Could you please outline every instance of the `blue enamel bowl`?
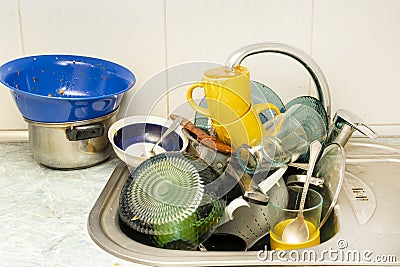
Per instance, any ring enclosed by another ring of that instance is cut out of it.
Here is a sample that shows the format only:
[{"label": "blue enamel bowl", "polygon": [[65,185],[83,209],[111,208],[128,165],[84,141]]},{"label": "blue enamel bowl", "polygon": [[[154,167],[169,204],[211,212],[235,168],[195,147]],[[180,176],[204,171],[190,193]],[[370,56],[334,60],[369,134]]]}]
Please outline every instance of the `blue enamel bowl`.
[{"label": "blue enamel bowl", "polygon": [[[152,155],[148,153],[166,130],[170,127],[172,120],[167,119],[155,116],[143,116],[132,116],[121,119],[113,124],[108,131],[108,137],[117,156],[131,167],[136,167],[144,161],[152,156]],[[189,141],[187,137],[183,134],[181,125],[177,129],[165,137],[155,149],[155,153],[158,154],[171,151],[186,151]]]},{"label": "blue enamel bowl", "polygon": [[72,122],[92,119],[106,115],[118,108],[124,93],[134,86],[136,80],[134,74],[125,67],[112,62],[96,58],[72,55],[39,55],[16,59],[5,64],[0,67],[0,82],[12,90],[12,94],[19,110],[24,117],[32,121],[52,123]]}]

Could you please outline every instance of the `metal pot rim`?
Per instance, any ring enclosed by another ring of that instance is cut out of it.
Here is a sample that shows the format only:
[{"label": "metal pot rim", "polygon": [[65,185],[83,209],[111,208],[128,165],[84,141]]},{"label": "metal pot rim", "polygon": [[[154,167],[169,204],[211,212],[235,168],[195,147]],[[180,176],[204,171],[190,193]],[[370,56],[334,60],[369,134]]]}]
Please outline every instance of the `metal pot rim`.
[{"label": "metal pot rim", "polygon": [[115,110],[110,113],[107,114],[96,118],[85,120],[68,122],[56,123],[41,122],[35,121],[30,120],[24,117],[23,117],[25,121],[29,124],[34,125],[40,127],[61,128],[81,125],[90,124],[106,120],[110,118],[120,111],[118,106]]}]

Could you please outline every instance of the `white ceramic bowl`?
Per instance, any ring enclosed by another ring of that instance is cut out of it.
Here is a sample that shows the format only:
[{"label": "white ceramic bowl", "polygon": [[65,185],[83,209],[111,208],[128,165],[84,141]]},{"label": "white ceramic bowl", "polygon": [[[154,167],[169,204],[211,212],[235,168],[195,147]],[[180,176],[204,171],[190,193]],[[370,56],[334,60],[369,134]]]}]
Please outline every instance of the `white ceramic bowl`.
[{"label": "white ceramic bowl", "polygon": [[[131,116],[117,121],[109,128],[108,137],[117,156],[131,167],[136,167],[145,160],[151,157],[150,151],[152,147],[171,124],[172,120],[154,116]],[[180,126],[176,130],[168,135],[155,149],[156,155],[165,151],[185,151],[188,145],[188,139],[182,132],[182,127]]]}]

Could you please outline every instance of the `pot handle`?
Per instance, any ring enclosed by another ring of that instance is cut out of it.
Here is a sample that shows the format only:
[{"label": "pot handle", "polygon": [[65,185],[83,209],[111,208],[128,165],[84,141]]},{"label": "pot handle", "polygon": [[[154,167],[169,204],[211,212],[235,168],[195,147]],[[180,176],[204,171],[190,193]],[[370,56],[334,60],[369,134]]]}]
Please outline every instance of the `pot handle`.
[{"label": "pot handle", "polygon": [[99,124],[94,124],[79,126],[75,126],[71,128],[66,129],[66,135],[68,140],[71,141],[76,141],[89,139],[99,137],[103,135],[104,135],[105,124],[101,123]]}]

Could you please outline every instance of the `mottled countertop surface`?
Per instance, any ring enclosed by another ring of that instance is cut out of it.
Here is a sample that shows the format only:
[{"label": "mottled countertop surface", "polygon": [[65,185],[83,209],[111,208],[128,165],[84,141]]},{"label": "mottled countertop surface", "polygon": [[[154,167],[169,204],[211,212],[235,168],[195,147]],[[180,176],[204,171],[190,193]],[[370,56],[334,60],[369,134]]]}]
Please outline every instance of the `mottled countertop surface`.
[{"label": "mottled countertop surface", "polygon": [[139,266],[113,256],[100,248],[91,240],[87,230],[87,219],[90,211],[114,169],[121,161],[115,157],[97,166],[81,170],[65,171],[59,171],[46,168],[35,162],[32,158],[28,143],[0,143],[0,266],[7,266]]}]

